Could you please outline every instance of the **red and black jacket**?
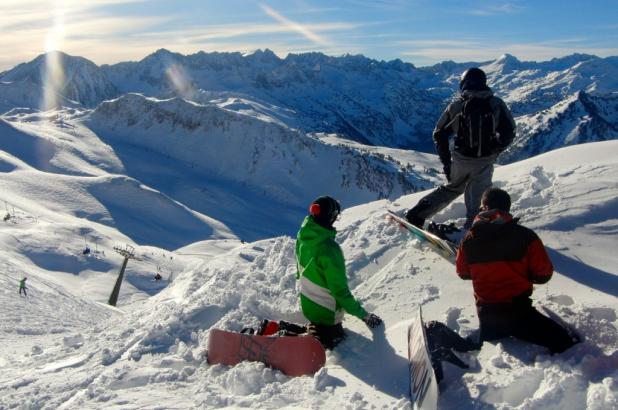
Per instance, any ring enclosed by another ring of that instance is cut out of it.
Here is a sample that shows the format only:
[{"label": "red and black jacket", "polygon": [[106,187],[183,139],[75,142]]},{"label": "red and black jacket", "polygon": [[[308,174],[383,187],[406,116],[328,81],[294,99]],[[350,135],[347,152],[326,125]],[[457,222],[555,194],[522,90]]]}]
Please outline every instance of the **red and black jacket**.
[{"label": "red and black jacket", "polygon": [[463,279],[472,279],[477,305],[512,302],[517,296],[532,295],[533,284],[545,284],[552,276],[553,266],[539,237],[531,230],[522,226],[508,213],[494,210],[479,214],[470,230],[464,238],[457,252],[456,267],[458,275]]}]

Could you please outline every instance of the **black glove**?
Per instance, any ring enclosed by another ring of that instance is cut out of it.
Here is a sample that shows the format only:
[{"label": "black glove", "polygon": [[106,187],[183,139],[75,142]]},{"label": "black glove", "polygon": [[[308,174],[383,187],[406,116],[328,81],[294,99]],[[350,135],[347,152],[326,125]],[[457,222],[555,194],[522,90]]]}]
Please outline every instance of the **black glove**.
[{"label": "black glove", "polygon": [[363,320],[368,327],[372,329],[375,328],[383,323],[382,319],[376,315],[372,313],[368,313]]},{"label": "black glove", "polygon": [[445,173],[448,182],[451,182],[451,163],[447,163],[449,164],[445,164],[443,167],[444,175]]}]

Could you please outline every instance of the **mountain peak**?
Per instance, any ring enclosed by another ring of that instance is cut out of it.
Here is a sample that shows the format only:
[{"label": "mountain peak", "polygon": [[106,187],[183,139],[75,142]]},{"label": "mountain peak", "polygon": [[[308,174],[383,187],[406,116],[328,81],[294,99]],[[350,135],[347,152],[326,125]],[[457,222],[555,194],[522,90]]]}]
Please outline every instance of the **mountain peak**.
[{"label": "mountain peak", "polygon": [[496,64],[500,64],[506,67],[512,67],[519,66],[522,62],[519,60],[514,56],[508,53],[506,53],[502,55],[496,60]]},{"label": "mountain peak", "polygon": [[54,59],[61,62],[64,67],[67,63],[78,64],[83,64],[92,66],[96,66],[95,63],[83,57],[79,56],[73,56],[59,50],[53,50],[40,54],[29,62],[20,64],[13,69],[4,73],[9,73],[13,71],[19,67],[25,68],[26,67],[34,68],[38,69],[42,65],[46,64],[48,60]]},{"label": "mountain peak", "polygon": [[489,73],[500,73],[502,74],[512,72],[521,69],[523,65],[521,61],[511,54],[505,53],[495,60],[485,65],[485,70]]},{"label": "mountain peak", "polygon": [[158,56],[173,55],[174,53],[164,48],[160,48],[150,55]]},{"label": "mountain peak", "polygon": [[145,57],[142,62],[146,61],[150,62],[151,61],[163,61],[176,60],[185,57],[181,54],[172,52],[164,48],[160,48],[153,53]]},{"label": "mountain peak", "polygon": [[266,63],[280,62],[282,60],[271,50],[267,48],[265,49],[258,49],[252,52],[245,55],[244,57],[257,60],[261,62]]}]

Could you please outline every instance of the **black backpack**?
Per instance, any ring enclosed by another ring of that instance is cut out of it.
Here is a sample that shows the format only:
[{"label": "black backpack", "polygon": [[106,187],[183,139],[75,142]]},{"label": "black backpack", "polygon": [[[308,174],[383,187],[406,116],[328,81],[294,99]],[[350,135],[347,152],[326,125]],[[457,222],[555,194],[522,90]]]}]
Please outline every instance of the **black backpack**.
[{"label": "black backpack", "polygon": [[489,98],[471,98],[464,101],[461,113],[459,115],[459,121],[457,133],[455,140],[455,150],[464,155],[470,157],[484,157],[496,152],[497,144],[496,129],[497,123],[490,103],[491,97]]}]

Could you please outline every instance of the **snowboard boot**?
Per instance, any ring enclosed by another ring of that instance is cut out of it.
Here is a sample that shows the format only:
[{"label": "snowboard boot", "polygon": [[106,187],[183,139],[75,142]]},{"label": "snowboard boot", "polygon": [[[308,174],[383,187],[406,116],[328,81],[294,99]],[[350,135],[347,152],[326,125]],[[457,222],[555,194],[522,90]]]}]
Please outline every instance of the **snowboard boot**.
[{"label": "snowboard boot", "polygon": [[426,219],[418,217],[413,211],[413,208],[406,213],[405,218],[409,223],[421,229],[423,229],[424,224]]},{"label": "snowboard boot", "polygon": [[468,338],[464,338],[444,324],[438,321],[428,321],[425,325],[429,348],[430,352],[434,348],[443,347],[449,349],[453,349],[459,352],[465,352],[473,350],[480,350],[482,343],[475,342]]},{"label": "snowboard boot", "polygon": [[442,361],[446,361],[455,365],[463,369],[468,369],[469,367],[466,363],[461,360],[451,349],[441,347],[437,347],[436,349],[430,351],[430,356],[433,370],[436,376],[436,380],[439,384],[443,377]]},{"label": "snowboard boot", "polygon": [[432,364],[438,383],[443,379],[442,361],[447,361],[461,368],[466,369],[470,367],[458,357],[452,350],[463,352],[480,349],[481,345],[467,338],[462,338],[461,336],[441,322],[435,321],[430,321],[425,324],[428,348],[430,355]]},{"label": "snowboard boot", "polygon": [[423,198],[412,208],[407,211],[405,215],[405,219],[410,223],[418,228],[423,229],[425,222],[425,217],[419,216],[424,213],[426,214],[428,209],[431,207],[431,202],[427,198]]}]

